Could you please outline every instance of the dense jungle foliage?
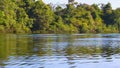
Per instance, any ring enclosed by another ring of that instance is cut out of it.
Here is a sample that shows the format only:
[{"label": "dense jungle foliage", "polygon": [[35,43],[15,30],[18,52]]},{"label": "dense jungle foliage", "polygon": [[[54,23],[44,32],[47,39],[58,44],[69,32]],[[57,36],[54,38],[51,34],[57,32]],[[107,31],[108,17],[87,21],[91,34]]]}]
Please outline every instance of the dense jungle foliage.
[{"label": "dense jungle foliage", "polygon": [[91,5],[85,4],[80,4],[76,3],[66,4],[66,7],[56,6],[54,9],[50,4],[46,4],[41,0],[36,0],[38,1],[32,0],[0,0],[0,33],[119,33],[120,31],[120,8],[114,9],[113,10],[110,3],[104,4],[103,4],[100,6],[96,4]]}]

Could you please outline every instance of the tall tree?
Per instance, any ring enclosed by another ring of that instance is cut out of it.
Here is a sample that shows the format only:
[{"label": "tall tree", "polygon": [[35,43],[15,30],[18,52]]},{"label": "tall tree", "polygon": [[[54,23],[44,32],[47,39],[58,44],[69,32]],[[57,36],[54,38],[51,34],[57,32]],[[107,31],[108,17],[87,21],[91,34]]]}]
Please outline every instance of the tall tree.
[{"label": "tall tree", "polygon": [[49,5],[44,4],[42,1],[43,0],[39,0],[35,2],[31,9],[33,14],[30,14],[33,16],[34,20],[32,31],[45,32],[49,31],[49,29],[50,25],[53,20],[54,13]]},{"label": "tall tree", "polygon": [[118,30],[120,33],[120,8],[119,8],[115,10],[114,10],[112,15],[113,21],[113,22],[115,26]]},{"label": "tall tree", "polygon": [[[4,26],[6,30],[6,32],[13,32],[15,27],[16,19],[15,21],[16,15],[16,14],[14,10],[16,10],[17,7],[15,3],[11,0],[6,0],[8,1],[4,0],[0,0],[0,9],[2,13],[4,16],[3,18],[4,22]],[[4,19],[5,19],[5,20],[4,21]]]},{"label": "tall tree", "polygon": [[110,3],[107,4],[103,6],[102,5],[103,15],[103,19],[105,24],[108,25],[113,24],[112,21],[113,21],[111,17],[112,17],[112,11],[113,13],[112,8]]}]

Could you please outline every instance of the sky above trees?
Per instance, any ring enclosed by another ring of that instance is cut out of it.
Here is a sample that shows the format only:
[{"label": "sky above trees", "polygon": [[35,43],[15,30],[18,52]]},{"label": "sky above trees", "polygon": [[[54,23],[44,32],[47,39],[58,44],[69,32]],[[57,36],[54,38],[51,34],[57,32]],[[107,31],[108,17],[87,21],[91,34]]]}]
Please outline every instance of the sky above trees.
[{"label": "sky above trees", "polygon": [[[96,3],[96,4],[100,3],[104,3],[105,4],[109,2],[112,4],[113,9],[120,7],[120,0],[74,0],[76,1],[80,3],[80,2],[83,3],[91,4]],[[42,0],[46,3],[50,3],[57,4],[61,4],[66,3],[64,4],[68,3],[68,0]]]}]

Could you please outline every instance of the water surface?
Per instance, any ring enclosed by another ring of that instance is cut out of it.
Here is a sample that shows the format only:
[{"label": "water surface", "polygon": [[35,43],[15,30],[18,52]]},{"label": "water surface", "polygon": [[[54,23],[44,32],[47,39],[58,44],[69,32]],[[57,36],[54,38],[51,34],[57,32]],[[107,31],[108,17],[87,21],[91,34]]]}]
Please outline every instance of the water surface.
[{"label": "water surface", "polygon": [[120,68],[120,64],[119,66],[120,60],[120,34],[71,34],[73,35],[66,34],[68,35],[62,34],[40,34],[20,35],[12,34],[2,35],[1,33],[0,38],[0,68],[97,68]]}]

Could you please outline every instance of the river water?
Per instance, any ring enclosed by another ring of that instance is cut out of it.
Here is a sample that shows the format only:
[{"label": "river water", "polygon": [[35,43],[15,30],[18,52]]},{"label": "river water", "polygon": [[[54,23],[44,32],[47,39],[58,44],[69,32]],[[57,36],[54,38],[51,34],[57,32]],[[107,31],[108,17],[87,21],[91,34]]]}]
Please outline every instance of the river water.
[{"label": "river water", "polygon": [[120,68],[120,34],[23,34],[19,35],[13,34],[1,34],[0,37],[0,68]]}]

